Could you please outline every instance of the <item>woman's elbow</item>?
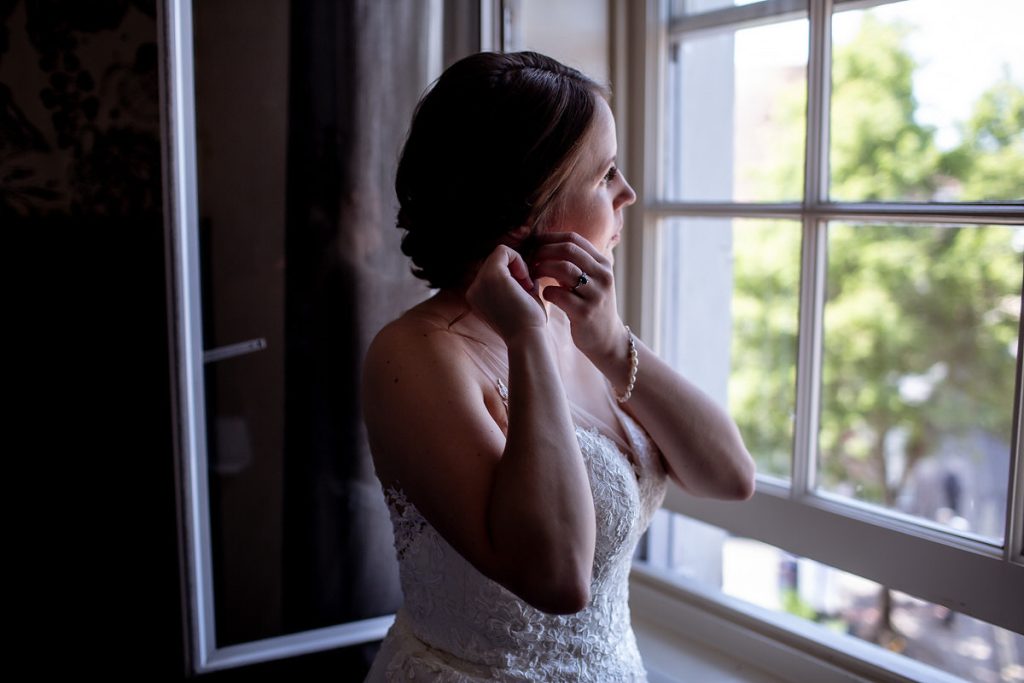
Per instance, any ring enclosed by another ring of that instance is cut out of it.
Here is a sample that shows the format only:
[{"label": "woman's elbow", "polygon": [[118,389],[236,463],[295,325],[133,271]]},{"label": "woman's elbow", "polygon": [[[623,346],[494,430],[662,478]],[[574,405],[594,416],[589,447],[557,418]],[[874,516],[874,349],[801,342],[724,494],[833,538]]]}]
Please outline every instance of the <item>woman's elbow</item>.
[{"label": "woman's elbow", "polygon": [[745,448],[741,448],[736,467],[723,491],[724,497],[729,500],[742,501],[749,500],[754,494],[756,487],[756,466],[752,458]]},{"label": "woman's elbow", "polygon": [[589,605],[591,597],[589,583],[577,582],[561,586],[546,586],[528,597],[524,596],[524,600],[540,611],[550,614],[559,615],[570,615],[581,611]]},{"label": "woman's elbow", "polygon": [[736,480],[736,486],[733,492],[734,495],[733,500],[742,501],[748,500],[753,497],[756,489],[756,478],[752,469],[749,474],[745,474]]},{"label": "woman's elbow", "polygon": [[749,500],[755,492],[756,480],[756,468],[753,460],[744,447],[737,450],[721,454],[717,460],[721,464],[703,486],[699,487],[690,486],[685,487],[697,496],[729,501],[742,501]]},{"label": "woman's elbow", "polygon": [[567,570],[566,566],[543,567],[536,563],[520,575],[518,581],[511,582],[506,586],[525,602],[543,612],[551,614],[573,614],[587,607],[591,600],[590,583],[592,567],[582,564]]}]

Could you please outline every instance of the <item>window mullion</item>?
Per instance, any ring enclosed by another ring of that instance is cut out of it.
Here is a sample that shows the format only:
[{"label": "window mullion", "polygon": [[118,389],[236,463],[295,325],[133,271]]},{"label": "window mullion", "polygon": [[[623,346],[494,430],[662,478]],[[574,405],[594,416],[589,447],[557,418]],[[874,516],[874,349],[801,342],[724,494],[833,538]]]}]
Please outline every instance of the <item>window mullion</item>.
[{"label": "window mullion", "polygon": [[828,115],[830,72],[830,25],[832,1],[809,2],[809,44],[807,86],[807,135],[805,149],[804,206],[797,362],[797,378],[791,494],[796,500],[807,495],[815,488],[821,360],[822,319],[827,248],[826,223],[815,216],[813,210],[828,199]]},{"label": "window mullion", "polygon": [[1024,301],[1022,301],[1018,328],[1016,380],[1013,431],[1011,442],[1011,451],[1005,527],[1004,559],[1024,565],[1024,461],[1024,440],[1021,435],[1024,430]]},{"label": "window mullion", "polygon": [[826,224],[811,217],[805,217],[803,223],[796,379],[796,396],[791,494],[796,500],[811,494],[816,486],[817,438],[819,420],[822,323],[826,246]]},{"label": "window mullion", "polygon": [[832,0],[809,0],[809,36],[810,42],[808,54],[807,135],[805,158],[804,204],[806,209],[816,209],[828,201],[829,106],[831,75],[831,26]]}]

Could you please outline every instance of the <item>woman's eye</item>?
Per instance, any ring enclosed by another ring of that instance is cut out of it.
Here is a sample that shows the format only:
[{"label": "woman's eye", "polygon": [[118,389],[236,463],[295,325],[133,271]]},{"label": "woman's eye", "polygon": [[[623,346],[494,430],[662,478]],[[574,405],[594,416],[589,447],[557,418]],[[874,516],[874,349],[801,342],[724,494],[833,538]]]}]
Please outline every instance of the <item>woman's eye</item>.
[{"label": "woman's eye", "polygon": [[611,166],[605,175],[603,179],[605,183],[609,183],[618,175],[618,170],[615,166]]}]

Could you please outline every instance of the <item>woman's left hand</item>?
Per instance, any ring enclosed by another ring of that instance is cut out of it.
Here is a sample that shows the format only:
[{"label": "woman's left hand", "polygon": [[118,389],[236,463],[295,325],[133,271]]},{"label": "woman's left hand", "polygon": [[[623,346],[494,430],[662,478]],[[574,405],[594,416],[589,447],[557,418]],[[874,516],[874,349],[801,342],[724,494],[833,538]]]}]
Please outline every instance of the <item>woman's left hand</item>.
[{"label": "woman's left hand", "polygon": [[574,232],[537,234],[538,246],[532,255],[532,273],[534,278],[551,277],[558,283],[544,288],[543,298],[562,309],[570,320],[572,337],[575,344],[586,356],[596,363],[601,359],[622,355],[626,346],[626,334],[617,309],[612,261],[585,238]]},{"label": "woman's left hand", "polygon": [[[674,477],[686,490],[695,495],[731,500],[745,500],[753,494],[755,465],[734,422],[716,402],[663,361],[639,340],[635,340],[639,374],[627,409],[652,437]],[[628,337],[617,311],[611,259],[577,233],[550,233],[536,236],[540,244],[531,258],[535,278],[545,276],[556,279],[558,285],[546,286],[541,295],[567,313],[574,343],[612,383],[617,392],[625,389],[631,365],[626,353]],[[580,273],[586,273],[586,284],[580,284]]]}]

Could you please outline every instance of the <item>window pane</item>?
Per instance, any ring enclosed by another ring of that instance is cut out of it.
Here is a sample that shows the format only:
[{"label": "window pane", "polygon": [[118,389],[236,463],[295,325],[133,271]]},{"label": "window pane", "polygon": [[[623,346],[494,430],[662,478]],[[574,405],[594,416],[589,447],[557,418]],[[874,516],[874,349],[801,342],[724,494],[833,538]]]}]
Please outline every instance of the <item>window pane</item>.
[{"label": "window pane", "polygon": [[724,406],[736,419],[746,444],[755,459],[760,473],[786,478],[790,473],[795,402],[795,370],[801,230],[798,222],[743,219],[674,219],[663,222],[661,231],[662,275],[660,294],[662,321],[660,347],[665,359]]},{"label": "window pane", "polygon": [[663,546],[650,553],[650,563],[757,606],[815,622],[822,627],[872,643],[967,680],[1006,683],[1024,681],[1024,636],[930,603],[863,578],[787,552],[759,541],[731,536],[728,531],[664,510],[658,512],[652,527],[652,544]]},{"label": "window pane", "polygon": [[866,225],[834,224],[828,228],[828,275],[824,322],[823,377],[820,434],[819,486],[824,490],[923,518],[951,528],[1002,542],[1008,478],[1018,331],[1020,316],[1024,228],[1004,226]]},{"label": "window pane", "polygon": [[831,127],[831,197],[836,200],[953,201],[1020,200],[1024,197],[1024,60],[1020,36],[1024,20],[1024,4],[1018,0],[977,0],[969,5],[951,0],[909,0],[835,15],[832,23],[833,37]]},{"label": "window pane", "polygon": [[669,45],[665,96],[666,110],[664,176],[664,193],[671,200],[722,201],[798,201],[802,197],[805,118],[808,22],[801,19],[737,30],[726,28],[684,36]]}]

